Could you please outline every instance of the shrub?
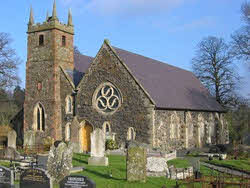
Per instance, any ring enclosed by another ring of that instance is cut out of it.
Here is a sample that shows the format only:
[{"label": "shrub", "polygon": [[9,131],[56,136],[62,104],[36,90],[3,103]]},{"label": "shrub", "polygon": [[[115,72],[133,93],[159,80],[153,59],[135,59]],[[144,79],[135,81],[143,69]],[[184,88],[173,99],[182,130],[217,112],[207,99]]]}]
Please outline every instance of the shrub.
[{"label": "shrub", "polygon": [[45,137],[47,138],[43,138],[43,143],[44,149],[45,151],[49,151],[51,146],[52,146],[53,142],[53,139],[50,137]]},{"label": "shrub", "polygon": [[111,139],[107,139],[106,142],[105,146],[106,144],[106,150],[111,150],[118,149],[118,145],[117,145],[116,141],[115,141]]}]

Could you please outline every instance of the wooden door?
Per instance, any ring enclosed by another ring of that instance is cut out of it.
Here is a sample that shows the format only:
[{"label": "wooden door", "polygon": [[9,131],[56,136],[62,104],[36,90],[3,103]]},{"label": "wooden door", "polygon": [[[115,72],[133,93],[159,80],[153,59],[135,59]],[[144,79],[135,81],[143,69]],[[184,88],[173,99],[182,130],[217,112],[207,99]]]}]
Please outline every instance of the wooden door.
[{"label": "wooden door", "polygon": [[86,124],[82,130],[82,137],[83,135],[82,139],[83,145],[82,143],[83,149],[83,151],[90,152],[91,148],[91,139],[90,135],[93,130],[91,125],[90,125],[86,123]]}]

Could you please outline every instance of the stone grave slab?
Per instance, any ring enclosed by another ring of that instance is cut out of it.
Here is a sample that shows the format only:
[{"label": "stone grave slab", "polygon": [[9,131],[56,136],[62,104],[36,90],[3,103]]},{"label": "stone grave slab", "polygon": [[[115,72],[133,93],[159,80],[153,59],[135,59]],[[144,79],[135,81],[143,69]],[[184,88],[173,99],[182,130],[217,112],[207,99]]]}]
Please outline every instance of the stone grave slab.
[{"label": "stone grave slab", "polygon": [[81,176],[74,175],[70,176],[66,176],[60,183],[60,188],[96,188],[96,184],[91,180],[87,177],[85,176]]},{"label": "stone grave slab", "polygon": [[13,171],[12,171],[9,169],[5,167],[1,166],[0,167],[0,188],[12,188],[14,185],[14,176]]},{"label": "stone grave slab", "polygon": [[20,188],[53,188],[51,187],[50,186],[51,182],[50,179],[47,174],[45,170],[38,168],[31,168],[24,170],[20,177]]}]

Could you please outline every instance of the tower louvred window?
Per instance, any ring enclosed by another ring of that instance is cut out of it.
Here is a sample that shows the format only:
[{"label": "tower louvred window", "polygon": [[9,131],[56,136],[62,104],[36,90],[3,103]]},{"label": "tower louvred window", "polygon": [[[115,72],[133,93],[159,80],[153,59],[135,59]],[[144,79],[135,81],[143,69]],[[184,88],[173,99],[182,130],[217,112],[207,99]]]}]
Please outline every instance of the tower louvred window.
[{"label": "tower louvred window", "polygon": [[39,46],[43,46],[44,44],[44,35],[40,34],[42,35],[39,35]]},{"label": "tower louvred window", "polygon": [[62,36],[62,46],[66,46],[66,36]]}]

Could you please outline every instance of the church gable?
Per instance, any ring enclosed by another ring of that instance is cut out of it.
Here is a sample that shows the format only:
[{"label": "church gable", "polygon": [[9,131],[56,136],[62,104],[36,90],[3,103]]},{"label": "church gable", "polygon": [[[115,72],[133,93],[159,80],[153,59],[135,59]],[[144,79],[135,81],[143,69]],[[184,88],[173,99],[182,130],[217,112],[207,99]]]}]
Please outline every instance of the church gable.
[{"label": "church gable", "polygon": [[107,42],[104,42],[96,57],[86,72],[78,86],[77,101],[77,114],[79,115],[80,121],[86,120],[91,122],[94,127],[102,128],[105,122],[109,122],[113,132],[117,133],[117,139],[122,140],[126,139],[129,126],[136,126],[132,128],[137,132],[144,135],[140,137],[141,141],[149,143],[151,139],[150,131],[148,130],[152,129],[152,123],[151,118],[147,115],[152,113],[154,105],[149,97],[120,60]]},{"label": "church gable", "polygon": [[[93,88],[95,88],[102,83],[107,82],[113,83],[113,84],[122,86],[123,85],[129,85],[134,88],[133,89],[135,94],[136,90],[139,93],[136,93],[142,97],[140,98],[145,98],[146,103],[150,104],[154,104],[154,102],[150,96],[148,94],[143,87],[137,80],[127,66],[122,61],[116,53],[114,49],[110,46],[106,40],[105,40],[96,57],[91,64],[86,73],[82,79],[77,87],[79,91],[80,94],[81,92],[81,88],[87,85],[90,85],[90,80],[88,79],[96,79]],[[91,104],[92,100],[88,100],[87,104]]]}]

